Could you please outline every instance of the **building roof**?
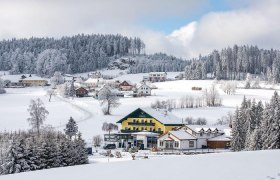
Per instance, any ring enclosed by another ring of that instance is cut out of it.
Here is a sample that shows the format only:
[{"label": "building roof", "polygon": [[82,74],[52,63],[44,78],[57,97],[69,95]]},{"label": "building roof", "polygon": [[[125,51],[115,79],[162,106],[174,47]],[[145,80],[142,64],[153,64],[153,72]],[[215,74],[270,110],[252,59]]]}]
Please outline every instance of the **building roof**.
[{"label": "building roof", "polygon": [[142,83],[142,84],[136,86],[137,89],[142,88],[140,87],[145,86],[149,88],[151,87],[146,84],[147,83]]},{"label": "building roof", "polygon": [[86,91],[87,92],[89,91],[85,88],[83,87],[79,87],[74,90],[76,91],[80,89],[82,89]]},{"label": "building roof", "polygon": [[139,132],[131,133],[131,135],[136,135],[149,136],[159,136],[159,133],[157,133],[146,131],[143,131]]},{"label": "building roof", "polygon": [[206,132],[207,131],[210,129],[212,131],[218,130],[219,133],[225,133],[226,130],[227,132],[230,128],[227,126],[217,125],[219,126],[203,125],[186,125],[187,127],[191,129],[197,133],[198,133],[202,131]]},{"label": "building roof", "polygon": [[182,120],[179,118],[175,116],[169,112],[166,112],[166,115],[165,112],[159,110],[155,110],[151,108],[139,108],[137,109],[120,120],[116,123],[121,123],[122,121],[127,119],[128,118],[153,118],[160,122],[161,123],[165,125],[182,125]]},{"label": "building roof", "polygon": [[85,83],[99,83],[104,82],[104,79],[102,78],[90,78],[86,80]]},{"label": "building roof", "polygon": [[168,74],[165,72],[151,72],[148,74]]},{"label": "building roof", "polygon": [[211,138],[210,138],[206,141],[231,141],[231,137],[230,137],[225,134],[222,135]]},{"label": "building roof", "polygon": [[25,78],[21,80],[43,80],[48,81],[46,79],[36,76],[35,77],[34,75],[30,77],[28,76]]},{"label": "building roof", "polygon": [[197,138],[185,131],[180,130],[178,131],[169,131],[169,133],[176,137],[176,138],[180,140],[193,139],[197,139]]},{"label": "building roof", "polygon": [[[16,75],[5,75],[0,77],[4,80],[10,80],[12,82],[19,82],[21,80],[44,80],[48,81],[46,79],[39,77],[33,74],[31,74],[31,78],[30,76],[29,78],[30,74],[20,74]],[[22,79],[22,76],[24,76],[27,78]]]}]

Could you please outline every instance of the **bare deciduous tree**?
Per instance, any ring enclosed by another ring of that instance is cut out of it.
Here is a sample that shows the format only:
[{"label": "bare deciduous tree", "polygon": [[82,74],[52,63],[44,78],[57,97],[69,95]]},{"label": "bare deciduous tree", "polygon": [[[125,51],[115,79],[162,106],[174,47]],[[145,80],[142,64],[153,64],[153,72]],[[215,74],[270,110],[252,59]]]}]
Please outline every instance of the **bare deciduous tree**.
[{"label": "bare deciduous tree", "polygon": [[217,88],[216,90],[216,86],[217,85],[213,84],[209,87],[211,88],[209,88],[204,91],[204,95],[207,107],[208,106],[217,106],[221,105],[221,99],[219,95]]},{"label": "bare deciduous tree", "polygon": [[44,121],[46,120],[47,116],[49,113],[46,109],[44,105],[44,104],[40,98],[39,98],[35,100],[32,99],[29,106],[28,111],[30,115],[30,118],[26,119],[28,120],[30,124],[33,129],[36,129],[38,137],[40,134],[40,128]]},{"label": "bare deciduous tree", "polygon": [[102,135],[97,135],[93,137],[93,143],[94,147],[100,147],[102,142],[103,142],[103,140],[101,136]]},{"label": "bare deciduous tree", "polygon": [[101,102],[101,106],[104,106],[102,110],[103,110],[104,115],[110,115],[111,113],[111,109],[119,106],[120,105],[119,100],[119,99],[116,95],[116,94],[112,92],[112,91],[109,87],[105,87],[102,89],[103,90],[99,92],[98,97]]},{"label": "bare deciduous tree", "polygon": [[108,132],[110,136],[111,131],[118,130],[118,125],[111,123],[104,122],[102,128],[102,130]]}]

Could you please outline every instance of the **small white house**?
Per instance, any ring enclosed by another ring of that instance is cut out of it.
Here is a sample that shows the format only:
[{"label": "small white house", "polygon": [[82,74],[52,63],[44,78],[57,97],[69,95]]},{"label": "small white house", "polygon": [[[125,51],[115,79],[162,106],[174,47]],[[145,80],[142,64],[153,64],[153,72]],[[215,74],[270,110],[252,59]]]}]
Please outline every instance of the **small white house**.
[{"label": "small white house", "polygon": [[181,126],[180,130],[183,130],[196,137],[197,139],[197,147],[198,149],[202,148],[207,147],[207,141],[212,138],[221,136],[225,134],[230,134],[231,130],[231,128],[227,126],[211,126],[203,125],[205,126],[197,125],[186,125],[182,127]]},{"label": "small white house", "polygon": [[196,149],[197,147],[197,138],[194,136],[183,130],[178,130],[180,131],[170,131],[164,134],[158,138],[158,149],[165,149],[169,150],[172,149],[176,150],[181,149],[179,150]]},{"label": "small white house", "polygon": [[137,96],[150,96],[151,94],[151,88],[146,84],[145,83],[141,84],[141,85],[137,87],[136,92]]}]

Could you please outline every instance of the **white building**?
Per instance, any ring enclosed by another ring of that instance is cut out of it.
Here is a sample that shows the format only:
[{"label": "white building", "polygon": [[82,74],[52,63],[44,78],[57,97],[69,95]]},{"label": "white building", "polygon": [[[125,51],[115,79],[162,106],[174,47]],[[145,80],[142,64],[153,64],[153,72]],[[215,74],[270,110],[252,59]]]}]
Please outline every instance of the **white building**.
[{"label": "white building", "polygon": [[202,125],[204,126],[198,125],[186,125],[180,129],[185,131],[191,134],[197,138],[197,147],[198,149],[202,148],[207,147],[207,143],[208,139],[209,139],[220,136],[225,134],[229,136],[230,136],[231,130],[231,128],[227,126],[212,126]]},{"label": "white building", "polygon": [[196,149],[197,138],[194,136],[185,131],[181,130],[179,131],[170,131],[164,134],[158,138],[158,149],[169,149],[167,150],[174,149],[176,150],[181,149],[179,150],[188,149]]},{"label": "white building", "polygon": [[170,131],[164,134],[158,138],[158,148],[161,149],[178,149],[182,150],[191,149],[214,148],[227,148],[230,146],[231,136],[231,128],[230,128],[226,126],[210,126],[190,125],[186,125],[182,127],[181,127],[175,131]]},{"label": "white building", "polygon": [[145,84],[141,84],[141,85],[137,87],[136,92],[137,96],[150,96],[151,94],[151,88],[147,85],[144,83]]},{"label": "white building", "polygon": [[162,82],[166,81],[167,77],[167,73],[165,72],[150,72],[149,75],[149,81],[152,82]]}]

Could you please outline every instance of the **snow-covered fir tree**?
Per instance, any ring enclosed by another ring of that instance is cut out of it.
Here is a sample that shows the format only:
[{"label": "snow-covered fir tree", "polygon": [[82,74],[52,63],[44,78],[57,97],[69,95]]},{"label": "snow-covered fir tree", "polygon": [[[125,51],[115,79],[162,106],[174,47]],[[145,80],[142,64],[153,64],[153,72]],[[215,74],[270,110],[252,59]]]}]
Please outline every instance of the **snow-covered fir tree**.
[{"label": "snow-covered fir tree", "polygon": [[273,95],[269,104],[268,106],[267,104],[264,110],[263,121],[262,127],[263,129],[263,149],[279,149],[280,147],[280,98],[277,92],[275,91],[274,95]]},{"label": "snow-covered fir tree", "polygon": [[2,94],[6,93],[6,90],[4,89],[5,85],[4,80],[0,78],[0,94]]},{"label": "snow-covered fir tree", "polygon": [[[194,79],[193,75],[198,72],[199,72],[201,68],[198,64],[206,64],[207,73],[211,74],[212,78],[216,78],[218,80],[222,79],[233,80],[246,80],[246,74],[258,75],[260,79],[261,78],[268,81],[270,83],[279,83],[280,81],[279,73],[280,57],[280,51],[272,49],[271,50],[261,49],[255,46],[239,46],[235,45],[231,48],[225,48],[220,51],[215,50],[211,53],[205,56],[201,56],[190,61],[185,69],[186,79]],[[247,80],[247,87],[249,86],[249,82]],[[253,85],[250,83],[252,87]]]},{"label": "snow-covered fir tree", "polygon": [[73,98],[74,98],[76,94],[75,89],[74,83],[74,79],[72,79],[70,86],[68,95]]},{"label": "snow-covered fir tree", "polygon": [[66,123],[66,128],[64,129],[65,133],[69,138],[71,141],[72,137],[73,137],[77,135],[78,131],[78,127],[76,122],[71,116],[70,118],[67,124]]},{"label": "snow-covered fir tree", "polygon": [[60,71],[63,73],[73,73],[93,71],[107,66],[114,58],[127,55],[131,55],[133,56],[145,53],[145,44],[140,38],[134,37],[129,37],[118,35],[104,35],[100,34],[94,35],[88,35],[80,34],[74,36],[57,39],[51,38],[42,38],[16,39],[0,41],[0,70],[9,71],[13,74],[32,73],[37,73],[42,76],[47,76],[49,77],[53,75],[55,71]]}]

